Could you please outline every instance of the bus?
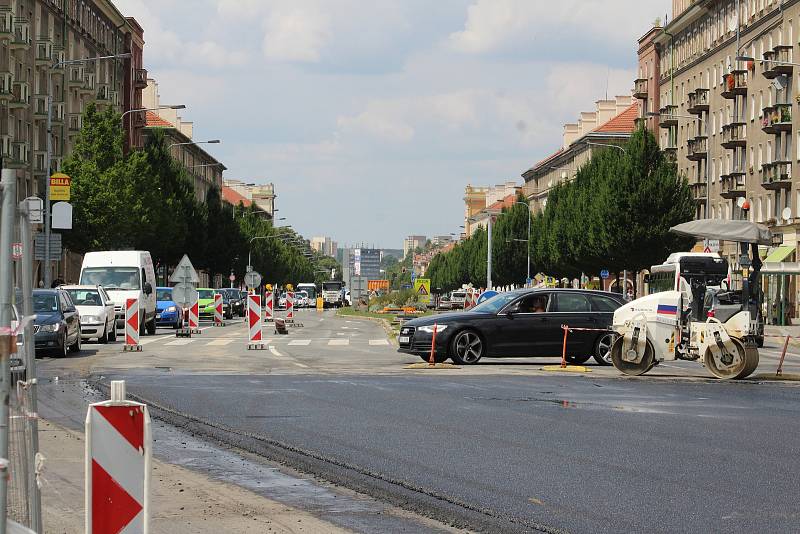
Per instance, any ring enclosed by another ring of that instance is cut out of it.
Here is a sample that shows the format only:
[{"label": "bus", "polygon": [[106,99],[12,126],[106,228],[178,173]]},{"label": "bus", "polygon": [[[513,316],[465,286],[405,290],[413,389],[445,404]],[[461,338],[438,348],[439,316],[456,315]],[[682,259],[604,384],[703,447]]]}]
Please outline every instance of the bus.
[{"label": "bus", "polygon": [[299,292],[304,291],[308,297],[309,307],[316,307],[316,299],[318,295],[317,286],[313,283],[299,283],[296,287],[296,291]]}]

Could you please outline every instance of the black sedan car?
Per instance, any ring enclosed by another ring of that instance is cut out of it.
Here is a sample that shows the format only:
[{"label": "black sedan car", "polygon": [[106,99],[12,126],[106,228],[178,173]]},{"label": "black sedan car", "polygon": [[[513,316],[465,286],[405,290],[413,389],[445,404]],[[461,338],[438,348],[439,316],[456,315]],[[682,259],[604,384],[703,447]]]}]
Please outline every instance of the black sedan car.
[{"label": "black sedan car", "polygon": [[484,357],[561,357],[564,335],[562,325],[578,328],[591,328],[599,331],[571,331],[568,337],[567,356],[569,363],[583,363],[593,356],[600,365],[610,365],[609,351],[614,333],[603,331],[611,327],[614,311],[625,302],[619,294],[589,290],[559,289],[525,289],[499,294],[466,312],[450,313],[417,318],[403,324],[398,339],[400,352],[418,355],[426,361],[430,357],[434,325],[436,329],[435,361],[442,362],[449,358],[459,364],[475,364]]},{"label": "black sedan car", "polygon": [[58,288],[56,289],[37,289],[33,291],[33,310],[36,315],[34,323],[34,339],[36,351],[50,351],[59,356],[67,356],[67,349],[78,353],[81,349],[81,333],[80,316],[68,292]]},{"label": "black sedan car", "polygon": [[231,309],[231,318],[234,313],[241,317],[245,317],[246,305],[246,299],[242,298],[240,290],[233,288],[226,288],[218,290],[227,296],[229,300]]}]

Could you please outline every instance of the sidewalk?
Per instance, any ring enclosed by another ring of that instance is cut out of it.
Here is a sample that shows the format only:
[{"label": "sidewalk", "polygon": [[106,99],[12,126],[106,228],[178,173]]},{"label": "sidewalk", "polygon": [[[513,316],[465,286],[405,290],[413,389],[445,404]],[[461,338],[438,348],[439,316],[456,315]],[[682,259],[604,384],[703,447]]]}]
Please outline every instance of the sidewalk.
[{"label": "sidewalk", "polygon": [[[267,499],[234,485],[212,480],[198,473],[154,459],[151,494],[151,532],[160,534],[229,533],[340,533],[349,532],[304,512]],[[46,457],[42,494],[44,530],[49,534],[76,534],[84,532],[84,439],[82,434],[71,431],[44,420],[40,420],[39,435],[40,449]]]}]

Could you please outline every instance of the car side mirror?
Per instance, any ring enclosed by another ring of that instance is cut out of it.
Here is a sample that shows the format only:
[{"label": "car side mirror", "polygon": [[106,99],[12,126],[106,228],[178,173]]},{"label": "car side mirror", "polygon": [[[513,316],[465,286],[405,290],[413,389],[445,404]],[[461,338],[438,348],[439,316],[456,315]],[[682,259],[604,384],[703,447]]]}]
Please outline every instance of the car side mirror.
[{"label": "car side mirror", "polygon": [[152,285],[148,282],[145,282],[144,287],[144,292],[146,295],[150,295],[153,291]]}]

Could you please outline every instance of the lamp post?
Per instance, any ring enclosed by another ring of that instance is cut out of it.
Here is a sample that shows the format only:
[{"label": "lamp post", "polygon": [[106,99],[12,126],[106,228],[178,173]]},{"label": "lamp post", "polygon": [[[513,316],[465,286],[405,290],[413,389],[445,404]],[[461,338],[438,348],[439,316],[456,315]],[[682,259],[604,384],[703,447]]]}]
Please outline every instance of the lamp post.
[{"label": "lamp post", "polygon": [[530,250],[531,242],[530,244],[531,232],[531,212],[529,203],[517,201],[515,204],[523,205],[526,206],[528,215],[528,222],[527,245],[527,269],[526,286],[531,277],[530,266],[531,268],[530,255]]},{"label": "lamp post", "polygon": [[177,143],[173,143],[168,146],[168,150],[176,146],[196,145],[203,144],[220,144],[222,140],[216,139],[212,139],[214,140],[200,141],[185,142]]},{"label": "lamp post", "polygon": [[136,112],[157,111],[163,109],[184,109],[187,107],[184,105],[166,105],[153,108],[141,108],[128,110],[122,113],[121,118],[121,123],[124,128],[125,117],[130,114]]},{"label": "lamp post", "polygon": [[588,141],[587,140],[586,145],[589,146],[611,147],[621,150],[624,154],[627,151],[622,147],[621,146],[609,143],[599,143]]},{"label": "lamp post", "polygon": [[52,172],[51,160],[52,156],[52,122],[53,94],[52,72],[59,67],[76,64],[80,64],[110,59],[122,59],[131,57],[131,53],[122,53],[113,55],[76,59],[61,61],[55,61],[48,70],[47,118],[46,127],[46,178],[48,181],[45,188],[45,213],[44,236],[45,240],[44,269],[44,282],[46,287],[50,287],[52,280],[52,275],[50,266],[51,252],[50,240],[51,236],[51,217],[50,194],[49,180]]},{"label": "lamp post", "polygon": [[[251,257],[252,249],[252,245],[253,241],[261,239],[265,239],[278,238],[283,236],[277,233],[272,235],[262,236],[256,236],[252,237],[249,241],[248,262],[247,268],[247,272],[250,272],[252,269]],[[281,227],[284,228],[289,228],[287,227]]]}]

